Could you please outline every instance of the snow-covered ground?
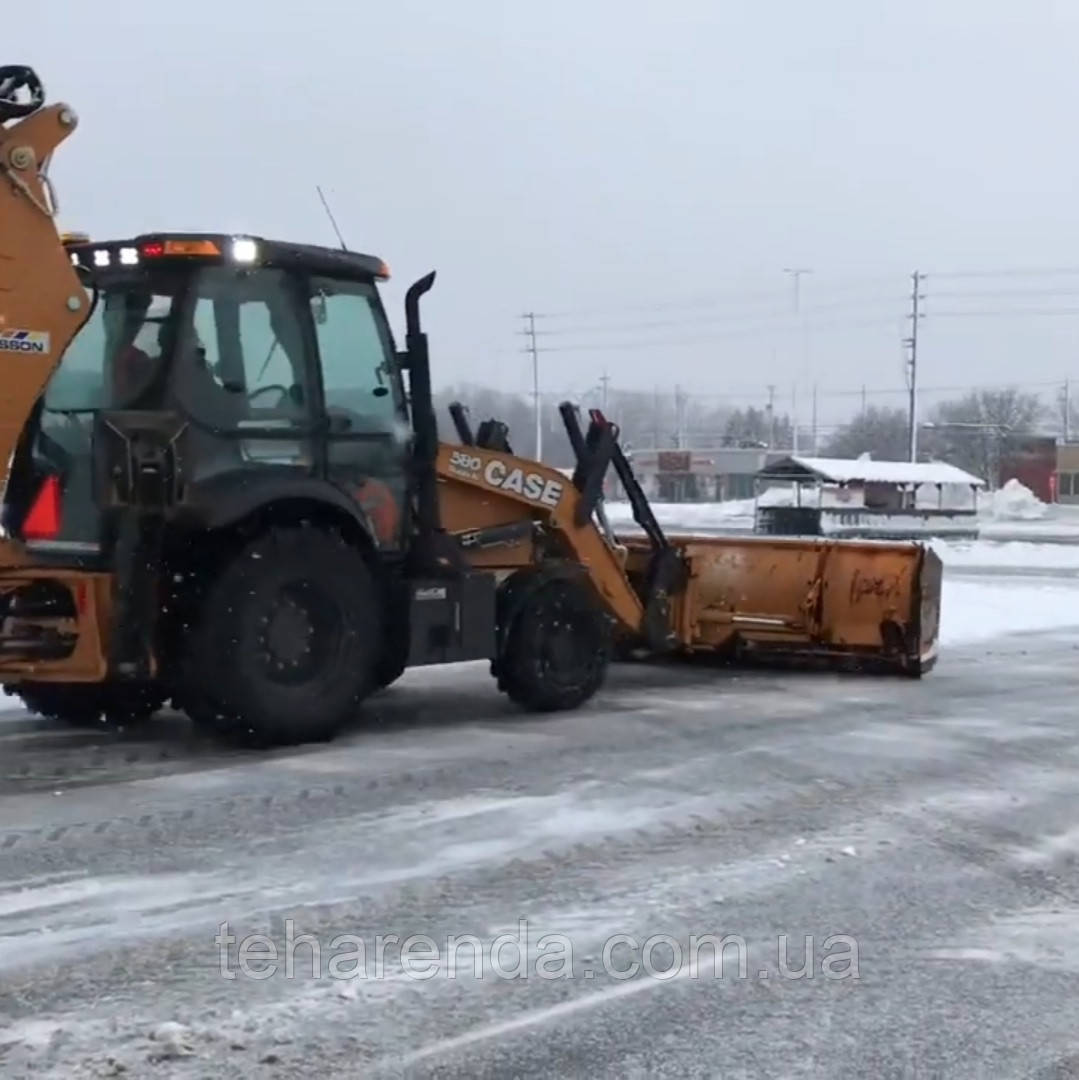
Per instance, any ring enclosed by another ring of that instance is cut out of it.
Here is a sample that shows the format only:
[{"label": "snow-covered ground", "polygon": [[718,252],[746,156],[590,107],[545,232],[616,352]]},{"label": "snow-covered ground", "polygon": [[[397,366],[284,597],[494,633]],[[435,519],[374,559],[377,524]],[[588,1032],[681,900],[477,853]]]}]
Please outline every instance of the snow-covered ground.
[{"label": "snow-covered ground", "polygon": [[1045,571],[1071,571],[1079,574],[1079,543],[1074,545],[1026,541],[997,541],[980,539],[976,541],[932,541],[931,545],[947,567],[958,570],[967,569],[994,569],[1030,572]]},{"label": "snow-covered ground", "polygon": [[949,578],[946,571],[942,591],[940,641],[943,648],[1011,635],[1079,627],[1079,583],[1048,578],[1035,580],[965,579]]}]

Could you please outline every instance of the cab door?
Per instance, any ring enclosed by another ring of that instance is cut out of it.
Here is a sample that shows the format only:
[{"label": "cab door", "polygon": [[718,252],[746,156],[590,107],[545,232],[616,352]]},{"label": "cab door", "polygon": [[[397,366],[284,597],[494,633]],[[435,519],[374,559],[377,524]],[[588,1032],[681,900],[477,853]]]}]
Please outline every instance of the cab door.
[{"label": "cab door", "polygon": [[412,439],[402,381],[388,324],[374,283],[315,276],[309,280],[310,300],[321,380],[326,469],[328,478],[364,508],[380,548],[387,554],[403,550],[407,528],[408,496],[407,468]]},{"label": "cab door", "polygon": [[316,408],[302,286],[292,274],[277,268],[214,267],[197,271],[189,291],[188,312],[179,333],[172,368],[171,393],[183,413],[191,419],[190,439],[194,447],[195,484],[223,474],[262,468],[313,476],[318,468],[315,448]]}]

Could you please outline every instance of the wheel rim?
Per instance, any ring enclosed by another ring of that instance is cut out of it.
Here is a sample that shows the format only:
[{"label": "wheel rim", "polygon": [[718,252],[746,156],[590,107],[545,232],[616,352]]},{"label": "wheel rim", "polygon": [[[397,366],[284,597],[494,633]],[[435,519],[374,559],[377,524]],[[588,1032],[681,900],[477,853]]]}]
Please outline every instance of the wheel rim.
[{"label": "wheel rim", "polygon": [[334,663],[340,652],[343,639],[344,623],[342,612],[334,599],[316,588],[308,581],[296,581],[281,586],[270,600],[260,620],[258,643],[259,658],[264,675],[273,682],[288,685],[309,682]]},{"label": "wheel rim", "polygon": [[576,685],[589,677],[597,662],[595,636],[591,631],[591,621],[587,614],[563,603],[557,603],[539,623],[535,642],[540,671],[543,678],[564,686]]}]

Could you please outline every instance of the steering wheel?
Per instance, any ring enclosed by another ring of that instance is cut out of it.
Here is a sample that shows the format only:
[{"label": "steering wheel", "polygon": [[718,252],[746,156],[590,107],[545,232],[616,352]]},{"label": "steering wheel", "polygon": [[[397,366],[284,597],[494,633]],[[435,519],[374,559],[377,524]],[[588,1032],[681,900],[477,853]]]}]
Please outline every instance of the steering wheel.
[{"label": "steering wheel", "polygon": [[44,88],[39,78],[31,67],[20,65],[0,66],[0,122],[26,117],[37,111],[44,103]]},{"label": "steering wheel", "polygon": [[259,388],[247,395],[247,401],[250,403],[260,396],[271,391],[277,391],[280,393],[282,400],[286,399],[290,396],[290,392],[289,388],[281,384],[271,384],[264,387]]}]

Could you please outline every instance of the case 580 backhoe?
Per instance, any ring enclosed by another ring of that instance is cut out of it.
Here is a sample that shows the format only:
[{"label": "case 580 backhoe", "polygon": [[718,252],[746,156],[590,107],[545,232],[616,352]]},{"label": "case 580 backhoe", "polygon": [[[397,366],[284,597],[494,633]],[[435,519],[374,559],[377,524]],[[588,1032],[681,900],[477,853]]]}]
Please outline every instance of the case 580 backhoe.
[{"label": "case 580 backhoe", "polygon": [[[0,557],[0,682],[40,713],[76,721],[137,718],[170,700],[197,723],[268,744],[332,736],[366,696],[412,665],[488,659],[500,689],[526,709],[576,708],[600,688],[611,654],[823,657],[920,675],[935,658],[940,588],[940,561],[919,545],[775,539],[670,539],[662,533],[620,449],[615,426],[596,412],[583,432],[572,405],[561,409],[578,462],[573,478],[512,453],[504,426],[488,420],[474,433],[463,408],[451,409],[458,442],[439,444],[419,304],[433,273],[407,291],[405,348],[396,350],[377,288],[388,272],[379,259],[350,252],[227,234],[164,233],[111,242],[60,241],[42,165],[76,122],[67,106],[47,107],[32,71],[8,68],[0,71],[0,456],[6,467]],[[605,527],[600,504],[604,475],[616,468],[642,533],[621,541]]]}]

